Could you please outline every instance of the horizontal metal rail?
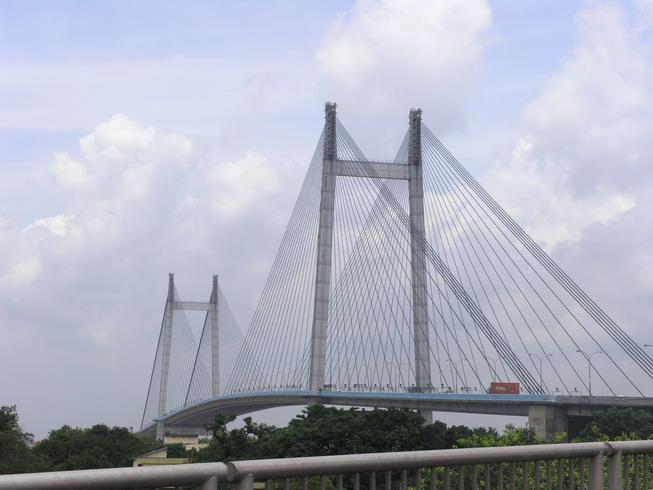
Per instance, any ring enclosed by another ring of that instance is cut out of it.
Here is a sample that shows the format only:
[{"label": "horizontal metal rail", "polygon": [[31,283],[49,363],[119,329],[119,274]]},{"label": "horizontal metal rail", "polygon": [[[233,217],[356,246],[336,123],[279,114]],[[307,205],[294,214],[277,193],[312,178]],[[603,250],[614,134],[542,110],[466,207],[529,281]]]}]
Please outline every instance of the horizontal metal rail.
[{"label": "horizontal metal rail", "polygon": [[[5,475],[0,475],[0,489],[89,489],[93,488],[102,489],[154,488],[166,486],[193,485],[201,485],[227,479],[228,473],[227,466],[223,463],[197,463],[162,466],[156,466],[133,468],[120,468],[68,471]],[[204,486],[208,490],[212,486]]]},{"label": "horizontal metal rail", "polygon": [[461,488],[525,488],[588,488],[592,490],[634,488],[650,488],[651,470],[649,455],[653,453],[653,440],[519,446],[421,451],[260,460],[144,467],[55,472],[0,476],[0,489],[27,489],[148,488],[195,485],[204,490],[216,490],[219,482],[234,482],[239,490],[252,490],[255,481],[265,482],[266,488],[291,488],[291,479],[301,478],[301,488],[309,488],[309,478],[316,478],[320,489],[325,489],[329,480],[339,490],[346,486],[359,490],[361,486],[373,490],[383,481],[387,490],[392,488],[426,490]]}]

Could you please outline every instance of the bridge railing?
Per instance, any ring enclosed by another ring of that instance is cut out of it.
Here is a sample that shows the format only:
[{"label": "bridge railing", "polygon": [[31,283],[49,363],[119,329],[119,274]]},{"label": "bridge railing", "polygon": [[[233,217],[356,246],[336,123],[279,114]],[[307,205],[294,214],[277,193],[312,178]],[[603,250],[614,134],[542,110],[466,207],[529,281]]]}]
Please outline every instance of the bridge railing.
[{"label": "bridge railing", "polygon": [[653,440],[537,445],[367,454],[242,461],[226,463],[205,463],[181,465],[72,471],[0,476],[0,489],[75,489],[185,487],[196,486],[203,490],[213,490],[226,485],[242,490],[252,490],[257,482],[265,486],[266,490],[333,489],[351,488],[355,490],[398,489],[434,490],[456,488],[463,489],[554,489],[649,489],[651,481],[650,455],[653,451]]}]

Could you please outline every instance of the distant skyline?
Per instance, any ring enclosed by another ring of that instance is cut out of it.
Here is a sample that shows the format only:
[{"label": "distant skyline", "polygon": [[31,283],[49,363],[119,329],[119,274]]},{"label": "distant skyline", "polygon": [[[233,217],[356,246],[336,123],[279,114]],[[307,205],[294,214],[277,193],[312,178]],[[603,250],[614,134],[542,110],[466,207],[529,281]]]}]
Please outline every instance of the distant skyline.
[{"label": "distant skyline", "polygon": [[[408,109],[421,106],[426,124],[527,230],[637,340],[649,344],[653,308],[653,137],[653,2],[428,0],[154,2],[0,1],[0,354],[0,405],[17,405],[23,427],[40,438],[61,425],[88,426],[97,423],[138,427],[163,312],[168,272],[173,272],[182,298],[206,300],[214,272],[245,332],[322,126],[324,101],[337,101],[340,118],[368,155],[391,159],[407,126]],[[445,421],[502,425],[505,420],[448,414]],[[294,411],[254,414],[256,418],[280,423]]]}]

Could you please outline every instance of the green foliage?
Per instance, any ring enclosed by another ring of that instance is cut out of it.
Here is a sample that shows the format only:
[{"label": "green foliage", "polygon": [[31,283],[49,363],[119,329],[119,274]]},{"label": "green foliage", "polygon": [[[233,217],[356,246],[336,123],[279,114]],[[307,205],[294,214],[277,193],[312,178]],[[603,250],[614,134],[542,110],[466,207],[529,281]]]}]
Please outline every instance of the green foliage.
[{"label": "green foliage", "polygon": [[[285,427],[280,428],[252,422],[251,418],[246,418],[244,427],[228,430],[227,425],[235,417],[216,416],[215,423],[208,427],[214,436],[208,447],[199,450],[193,458],[197,461],[226,461],[244,459],[293,457],[418,450],[486,446],[501,440],[494,429],[470,429],[464,426],[450,426],[438,421],[424,427],[422,417],[415,411],[394,409],[380,410],[340,409],[315,405],[306,408]],[[532,433],[511,427],[503,445],[518,439],[524,443],[535,439]]]},{"label": "green foliage", "polygon": [[653,435],[653,415],[649,411],[634,409],[621,409],[611,408],[603,412],[597,412],[593,414],[592,421],[573,441],[580,442],[616,440],[623,440],[650,439]]},{"label": "green foliage", "polygon": [[544,442],[536,436],[533,429],[519,427],[509,424],[506,425],[502,434],[499,434],[495,429],[489,428],[478,428],[472,429],[468,435],[464,435],[456,439],[454,447],[458,448],[473,447],[487,447],[508,446],[523,445],[540,444]]},{"label": "green foliage", "polygon": [[[243,426],[231,429],[227,427],[236,417],[218,415],[208,429],[212,436],[207,447],[199,450],[186,450],[182,444],[168,444],[168,457],[186,457],[193,461],[229,461],[247,459],[272,458],[457,448],[523,445],[541,443],[532,429],[507,425],[502,433],[490,428],[471,428],[463,426],[450,426],[438,421],[425,426],[420,415],[416,411],[394,409],[382,410],[341,409],[314,405],[306,408],[285,427],[277,427],[254,422],[251,418],[245,418]],[[66,426],[50,432],[48,438],[31,447],[32,436],[21,429],[15,407],[0,407],[0,473],[8,473],[117,467],[130,465],[134,457],[160,447],[160,444],[145,436],[131,433],[127,428],[98,425],[85,429]],[[595,414],[592,423],[574,440],[581,441],[643,439],[653,436],[653,415],[647,411],[628,409],[613,409]],[[561,434],[557,442],[563,442]]]},{"label": "green foliage", "polygon": [[45,464],[50,471],[104,468],[129,466],[135,456],[157,448],[160,444],[145,436],[132,433],[124,427],[116,427],[110,428],[103,424],[99,424],[87,429],[75,428],[66,425],[56,430],[51,431],[48,438],[35,445],[33,451]]},{"label": "green foliage", "polygon": [[277,450],[278,457],[289,456],[330,455],[339,454],[379,452],[384,451],[402,451],[423,448],[426,442],[422,428],[423,421],[418,413],[406,410],[378,410],[364,411],[356,409],[341,410],[336,408],[314,405],[307,408],[298,416],[290,422],[279,438],[280,445]]},{"label": "green foliage", "polygon": [[0,409],[0,474],[17,473],[32,471],[32,469],[37,463],[29,448],[32,440],[32,435],[23,431],[20,425],[15,406],[2,406]]},{"label": "green foliage", "polygon": [[183,443],[174,443],[166,445],[167,451],[167,458],[189,458],[189,452],[186,448]]},{"label": "green foliage", "polygon": [[536,436],[534,429],[523,427],[516,427],[511,424],[506,425],[500,438],[501,446],[527,445],[536,444],[542,444],[544,441]]},{"label": "green foliage", "polygon": [[192,456],[194,460],[201,462],[210,461],[228,461],[242,459],[251,459],[265,456],[264,445],[277,429],[275,427],[253,422],[251,417],[244,418],[244,427],[227,430],[227,424],[235,420],[235,416],[226,416],[217,414],[213,424],[207,427],[211,433],[212,437],[208,446],[199,450]]}]

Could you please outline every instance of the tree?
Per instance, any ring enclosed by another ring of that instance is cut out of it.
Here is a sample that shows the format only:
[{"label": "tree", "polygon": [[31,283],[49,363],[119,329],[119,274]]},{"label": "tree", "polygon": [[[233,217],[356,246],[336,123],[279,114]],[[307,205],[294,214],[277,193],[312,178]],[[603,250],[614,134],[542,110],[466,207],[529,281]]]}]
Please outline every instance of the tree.
[{"label": "tree", "polygon": [[36,464],[36,461],[31,452],[29,447],[33,438],[32,434],[23,431],[19,423],[19,419],[15,406],[2,406],[0,409],[0,474],[20,473],[32,471]]},{"label": "tree", "polygon": [[208,447],[199,450],[193,458],[197,461],[224,461],[259,458],[274,458],[417,450],[451,448],[460,437],[472,434],[471,430],[462,426],[449,427],[440,421],[424,427],[422,417],[416,411],[395,409],[381,410],[340,409],[315,405],[306,408],[285,427],[280,428],[252,422],[251,418],[244,419],[244,426],[230,430],[226,426],[236,418],[217,415],[214,424],[208,427],[213,436]]},{"label": "tree", "polygon": [[345,410],[317,405],[313,405],[306,408],[288,424],[286,428],[273,435],[276,443],[274,450],[276,457],[290,457],[379,452],[384,451],[400,451],[418,449],[425,447],[427,438],[422,426],[423,420],[417,412],[406,410],[367,410],[351,409]]},{"label": "tree", "polygon": [[86,429],[70,427],[66,425],[50,432],[48,438],[35,445],[33,451],[44,463],[50,471],[104,468],[129,466],[134,458],[138,455],[160,447],[159,443],[145,436],[132,433],[124,427],[114,427],[110,428],[102,423]]},{"label": "tree", "polygon": [[457,448],[474,447],[487,447],[506,446],[525,445],[540,444],[544,442],[536,436],[535,431],[529,428],[517,427],[511,424],[505,426],[502,434],[499,434],[495,429],[489,428],[476,428],[472,429],[466,428],[469,432],[457,438],[453,446]]},{"label": "tree", "polygon": [[166,445],[167,451],[167,458],[189,458],[189,452],[186,448],[183,443],[174,443]]},{"label": "tree", "polygon": [[199,450],[192,458],[198,462],[211,461],[225,461],[271,457],[268,453],[274,452],[275,443],[267,443],[267,439],[272,437],[275,432],[282,430],[272,426],[256,423],[249,417],[244,419],[244,427],[228,430],[226,425],[236,420],[235,416],[225,416],[219,414],[215,416],[214,423],[206,428],[211,432],[212,437],[208,446]]},{"label": "tree", "polygon": [[582,430],[574,440],[577,442],[584,442],[604,440],[627,439],[648,439],[653,437],[653,415],[648,411],[629,408],[625,409],[611,408],[603,412],[597,412],[593,414],[591,423]]}]

